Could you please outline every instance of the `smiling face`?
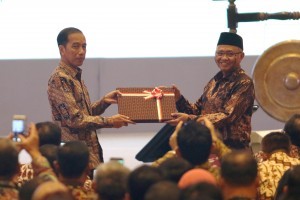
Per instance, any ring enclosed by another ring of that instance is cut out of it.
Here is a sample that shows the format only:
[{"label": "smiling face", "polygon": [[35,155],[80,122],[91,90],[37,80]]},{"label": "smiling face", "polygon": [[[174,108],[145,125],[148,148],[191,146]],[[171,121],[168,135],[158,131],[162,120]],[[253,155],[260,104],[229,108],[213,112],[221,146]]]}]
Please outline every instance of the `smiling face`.
[{"label": "smiling face", "polygon": [[86,46],[87,46],[85,37],[82,33],[78,32],[77,33],[73,33],[68,36],[68,42],[64,45],[59,45],[60,55],[61,53],[61,59],[64,63],[73,67],[77,67],[82,65],[85,59],[86,51]]},{"label": "smiling face", "polygon": [[223,76],[225,76],[236,68],[239,67],[241,62],[244,57],[244,54],[242,50],[238,47],[230,45],[218,45],[216,50],[215,57],[215,61],[218,67],[219,67],[223,74]]}]

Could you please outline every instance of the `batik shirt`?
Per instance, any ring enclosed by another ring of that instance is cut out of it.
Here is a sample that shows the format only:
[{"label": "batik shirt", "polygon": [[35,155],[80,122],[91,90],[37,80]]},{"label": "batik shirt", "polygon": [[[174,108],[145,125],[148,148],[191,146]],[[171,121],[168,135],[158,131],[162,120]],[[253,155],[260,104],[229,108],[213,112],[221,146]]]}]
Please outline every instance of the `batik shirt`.
[{"label": "batik shirt", "polygon": [[262,200],[270,200],[274,199],[274,197],[278,183],[280,179],[283,175],[286,170],[295,165],[299,165],[300,161],[296,158],[289,157],[285,152],[279,152],[273,153],[267,160],[262,162],[258,164],[259,180],[259,199]]},{"label": "batik shirt", "polygon": [[75,200],[97,200],[98,198],[97,199],[97,194],[92,190],[87,190],[83,187],[85,186],[74,186],[66,184],[65,184],[68,188]]},{"label": "batik shirt", "polygon": [[[290,157],[300,159],[300,149],[299,147],[295,145],[291,145],[289,155]],[[257,161],[258,162],[262,162],[266,160],[267,160],[267,155],[262,151],[260,151],[256,153],[255,152],[254,156]]]},{"label": "batik shirt", "polygon": [[18,197],[19,192],[18,191],[17,185],[12,182],[8,181],[0,181],[0,200],[16,200],[20,199]]},{"label": "batik shirt", "polygon": [[190,114],[203,116],[210,120],[221,134],[226,145],[232,148],[241,149],[249,147],[251,130],[251,118],[253,111],[252,112],[255,97],[253,81],[250,77],[246,75],[244,70],[240,68],[236,68],[232,73],[225,77],[224,78],[221,71],[214,76],[205,87],[202,95],[195,104],[191,103],[182,96],[176,103],[178,111]]},{"label": "batik shirt", "polygon": [[104,118],[100,116],[109,105],[104,102],[105,101],[100,100],[94,103],[91,103],[88,91],[81,77],[82,70],[79,68],[74,68],[65,64],[61,61],[59,65],[52,74],[48,83],[48,97],[52,112],[52,119],[62,128],[62,141],[67,142],[65,141],[79,140],[85,142],[89,148],[91,161],[91,166],[95,168],[99,164],[103,161],[102,149],[98,140],[96,129],[109,126],[105,122]]}]

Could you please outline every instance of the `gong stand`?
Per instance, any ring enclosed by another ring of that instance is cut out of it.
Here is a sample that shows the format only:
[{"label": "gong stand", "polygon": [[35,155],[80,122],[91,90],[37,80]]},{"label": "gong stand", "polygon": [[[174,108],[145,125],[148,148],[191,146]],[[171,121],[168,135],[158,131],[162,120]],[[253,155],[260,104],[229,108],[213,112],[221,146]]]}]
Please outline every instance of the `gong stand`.
[{"label": "gong stand", "polygon": [[246,22],[261,21],[270,19],[285,20],[291,19],[296,20],[300,19],[300,12],[289,12],[269,13],[256,12],[252,13],[238,13],[237,10],[235,3],[234,5],[235,0],[229,0],[229,5],[227,11],[228,28],[230,29],[229,33],[230,32],[236,33],[238,31],[236,29],[238,25],[238,22]]}]

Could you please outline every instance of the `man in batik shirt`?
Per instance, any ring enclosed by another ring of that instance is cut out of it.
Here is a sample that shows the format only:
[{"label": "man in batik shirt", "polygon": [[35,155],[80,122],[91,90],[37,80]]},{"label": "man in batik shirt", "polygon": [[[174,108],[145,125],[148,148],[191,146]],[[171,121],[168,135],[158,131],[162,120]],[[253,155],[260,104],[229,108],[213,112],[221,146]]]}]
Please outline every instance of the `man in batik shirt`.
[{"label": "man in batik shirt", "polygon": [[243,48],[243,41],[241,37],[234,33],[222,32],[217,45],[215,56],[215,61],[220,70],[208,83],[205,87],[202,95],[195,104],[190,103],[180,92],[178,88],[174,85],[177,110],[181,113],[173,113],[174,120],[168,122],[172,124],[176,124],[180,121],[185,121],[196,118],[198,116],[203,116],[210,120],[221,134],[224,143],[229,147],[233,149],[245,149],[249,148],[251,128],[251,119],[253,111],[252,112],[255,97],[253,81],[245,72],[241,67],[240,63],[244,57]]},{"label": "man in batik shirt", "polygon": [[285,172],[292,167],[300,164],[300,160],[298,158],[294,158],[289,155],[291,144],[290,138],[287,134],[280,132],[272,132],[263,137],[261,145],[263,151],[266,156],[266,159],[258,164],[259,179],[259,183],[258,192],[260,200],[270,200],[274,199],[274,197],[279,181]]},{"label": "man in batik shirt", "polygon": [[134,123],[126,116],[117,114],[111,117],[102,117],[99,115],[103,114],[107,107],[113,103],[117,103],[117,96],[120,91],[113,91],[107,94],[101,99],[92,104],[90,100],[88,91],[82,79],[81,80],[82,69],[79,68],[83,63],[85,59],[87,43],[84,34],[77,28],[70,27],[62,30],[57,37],[57,41],[61,57],[61,59],[57,67],[50,77],[48,84],[48,97],[52,112],[52,119],[62,128],[62,141],[80,140],[86,143],[89,149],[91,158],[91,168],[93,169],[103,161],[102,149],[98,140],[96,130],[100,128],[117,128],[128,125],[128,123]]}]

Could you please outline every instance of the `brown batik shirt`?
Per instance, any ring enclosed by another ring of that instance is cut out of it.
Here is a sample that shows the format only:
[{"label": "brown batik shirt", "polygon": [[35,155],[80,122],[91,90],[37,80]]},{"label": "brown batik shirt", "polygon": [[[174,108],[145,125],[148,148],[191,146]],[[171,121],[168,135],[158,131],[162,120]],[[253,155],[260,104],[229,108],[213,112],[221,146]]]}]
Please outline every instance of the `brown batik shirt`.
[{"label": "brown batik shirt", "polygon": [[214,76],[205,87],[202,95],[194,105],[190,103],[182,96],[176,103],[178,112],[184,112],[184,113],[204,116],[210,120],[222,135],[225,144],[231,148],[239,149],[248,148],[250,143],[251,123],[252,110],[255,98],[253,81],[250,77],[246,75],[244,70],[240,68],[236,68],[230,75],[224,77],[221,71]]},{"label": "brown batik shirt", "polygon": [[79,140],[85,142],[89,148],[92,167],[94,168],[103,161],[102,149],[98,140],[96,129],[110,126],[105,123],[104,118],[100,116],[109,105],[101,100],[91,104],[88,91],[81,77],[82,70],[79,68],[74,68],[65,64],[61,61],[58,66],[54,71],[51,76],[48,83],[48,97],[52,112],[52,118],[62,128],[62,141],[67,142],[65,141]]}]

